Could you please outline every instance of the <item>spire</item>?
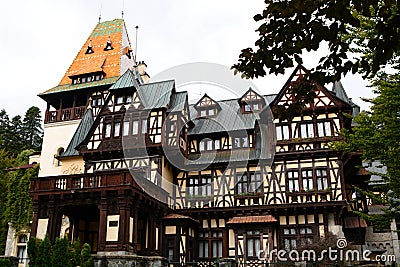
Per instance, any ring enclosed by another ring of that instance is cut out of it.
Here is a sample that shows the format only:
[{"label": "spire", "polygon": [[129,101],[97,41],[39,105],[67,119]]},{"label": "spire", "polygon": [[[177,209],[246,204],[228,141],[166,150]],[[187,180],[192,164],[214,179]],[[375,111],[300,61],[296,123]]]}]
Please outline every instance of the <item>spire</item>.
[{"label": "spire", "polygon": [[[111,21],[105,21],[97,24],[85,42],[61,80],[59,85],[44,92],[43,95],[59,92],[86,88],[87,87],[114,83],[128,68],[132,68],[135,63],[132,57],[130,59],[127,53],[129,50],[129,39],[123,19],[116,19]],[[104,50],[107,46],[109,50]]]}]

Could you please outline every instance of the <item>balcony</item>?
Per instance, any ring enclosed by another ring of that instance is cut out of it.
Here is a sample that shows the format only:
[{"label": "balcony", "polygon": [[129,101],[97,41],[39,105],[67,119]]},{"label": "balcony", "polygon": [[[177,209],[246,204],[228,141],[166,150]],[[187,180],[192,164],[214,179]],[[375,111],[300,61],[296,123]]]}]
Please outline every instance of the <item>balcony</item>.
[{"label": "balcony", "polygon": [[76,192],[90,192],[108,190],[116,190],[124,188],[127,189],[132,189],[138,192],[144,192],[148,195],[155,196],[161,201],[167,202],[169,194],[164,190],[150,181],[144,178],[133,178],[129,171],[125,171],[103,172],[99,174],[86,174],[66,175],[46,177],[40,177],[31,181],[31,194],[41,194],[45,195],[52,194],[68,194]]},{"label": "balcony", "polygon": [[51,111],[47,110],[45,114],[45,118],[44,123],[49,123],[67,121],[73,120],[80,119],[82,118],[85,112],[86,108],[86,106],[82,106],[78,107],[68,108],[64,109]]}]

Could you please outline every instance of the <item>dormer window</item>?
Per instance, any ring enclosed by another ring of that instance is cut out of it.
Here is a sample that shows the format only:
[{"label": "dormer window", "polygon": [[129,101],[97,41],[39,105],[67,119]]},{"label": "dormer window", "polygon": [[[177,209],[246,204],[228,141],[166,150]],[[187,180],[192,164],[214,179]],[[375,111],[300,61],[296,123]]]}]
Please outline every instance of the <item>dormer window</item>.
[{"label": "dormer window", "polygon": [[90,82],[98,81],[103,79],[104,78],[104,74],[102,73],[92,73],[90,74],[82,75],[71,77],[73,85],[78,84]]},{"label": "dormer window", "polygon": [[94,53],[94,52],[92,44],[92,40],[91,39],[89,43],[86,51],[85,54],[89,54]]},{"label": "dormer window", "polygon": [[106,51],[113,50],[112,43],[109,35],[108,40],[106,46],[104,49],[104,51]]},{"label": "dormer window", "polygon": [[247,113],[256,112],[260,111],[265,103],[264,99],[250,88],[244,95],[240,98],[239,103],[241,105],[242,113]]},{"label": "dormer window", "polygon": [[115,98],[115,104],[117,105],[128,104],[132,102],[132,96],[130,95],[116,95]]},{"label": "dormer window", "polygon": [[198,113],[197,117],[211,117],[216,116],[218,112],[220,109],[220,107],[218,103],[209,97],[205,94],[194,106]]}]

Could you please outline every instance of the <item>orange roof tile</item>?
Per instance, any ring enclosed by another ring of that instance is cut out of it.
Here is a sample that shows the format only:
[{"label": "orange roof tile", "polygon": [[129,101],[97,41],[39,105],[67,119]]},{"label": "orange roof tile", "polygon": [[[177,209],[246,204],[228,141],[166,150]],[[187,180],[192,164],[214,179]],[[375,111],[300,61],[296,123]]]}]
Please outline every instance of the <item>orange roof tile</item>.
[{"label": "orange roof tile", "polygon": [[261,216],[250,216],[234,217],[230,219],[227,223],[228,224],[237,224],[256,223],[268,223],[277,222],[277,219],[275,218],[271,215],[263,215]]},{"label": "orange roof tile", "polygon": [[[44,95],[64,91],[74,90],[79,88],[92,87],[94,82],[85,83],[80,86],[72,85],[71,76],[102,71],[105,73],[105,79],[110,79],[107,81],[114,81],[123,74],[126,70],[134,65],[134,60],[127,57],[124,52],[127,51],[126,47],[130,47],[129,39],[125,25],[124,20],[120,19],[115,19],[115,20],[103,22],[96,25],[94,29],[80,50],[70,66],[61,80],[59,85],[46,91],[39,95]],[[104,50],[108,40],[110,40],[113,48],[112,50]],[[89,43],[92,47],[93,53],[87,54],[86,53]]]}]

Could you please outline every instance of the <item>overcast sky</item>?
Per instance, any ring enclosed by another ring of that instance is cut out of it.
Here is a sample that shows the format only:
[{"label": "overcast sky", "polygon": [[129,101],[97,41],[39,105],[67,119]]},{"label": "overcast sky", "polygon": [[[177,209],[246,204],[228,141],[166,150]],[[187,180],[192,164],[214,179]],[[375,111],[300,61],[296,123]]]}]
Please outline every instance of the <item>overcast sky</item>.
[{"label": "overcast sky", "polygon": [[[148,73],[152,76],[167,69],[181,64],[195,62],[210,62],[230,66],[236,62],[241,49],[252,46],[257,38],[255,31],[257,25],[251,18],[263,9],[264,3],[260,0],[245,1],[241,0],[205,0],[199,1],[177,0],[127,1],[117,0],[112,1],[98,0],[62,0],[9,1],[1,0],[0,23],[0,69],[1,87],[0,109],[5,108],[10,115],[23,114],[29,106],[36,105],[44,112],[45,103],[36,95],[57,85],[98,21],[99,14],[101,9],[102,21],[120,18],[123,5],[125,13],[124,17],[132,45],[134,47],[135,35],[135,26],[139,25],[138,44],[138,60],[144,60],[148,66]],[[367,83],[359,77],[349,76],[344,79],[343,83],[350,97],[365,110],[366,106],[358,97],[371,96],[370,89],[365,88]],[[263,94],[271,94],[279,91],[290,74],[290,70],[284,76],[270,76],[253,82]],[[304,60],[306,68],[312,68],[316,62],[317,56],[308,55]]]}]

